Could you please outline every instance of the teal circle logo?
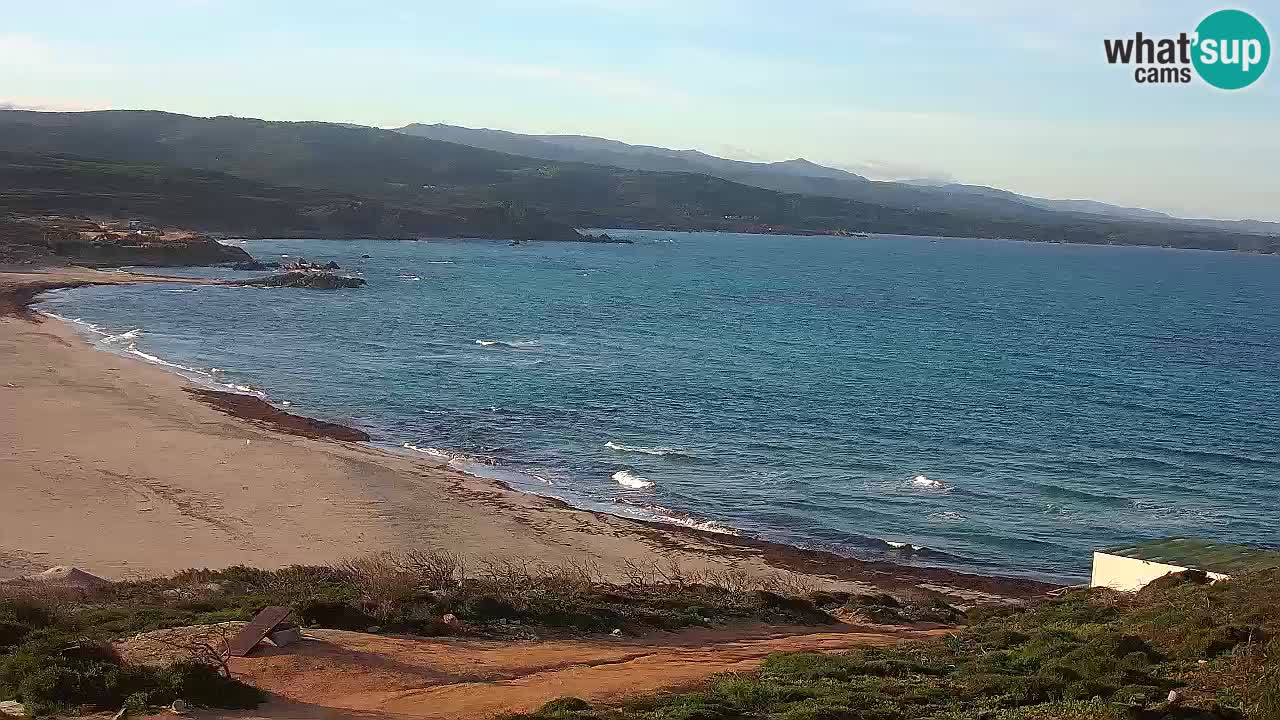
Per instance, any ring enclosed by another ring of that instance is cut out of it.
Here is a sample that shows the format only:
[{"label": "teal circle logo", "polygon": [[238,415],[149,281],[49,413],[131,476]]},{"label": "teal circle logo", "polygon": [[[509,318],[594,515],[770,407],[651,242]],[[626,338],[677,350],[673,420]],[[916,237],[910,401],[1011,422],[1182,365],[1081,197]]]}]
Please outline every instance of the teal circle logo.
[{"label": "teal circle logo", "polygon": [[1243,11],[1231,9],[1214,12],[1201,21],[1196,29],[1197,39],[1192,61],[1200,77],[1211,86],[1226,90],[1241,89],[1255,82],[1266,69],[1270,54],[1270,42],[1265,28],[1255,17]]}]

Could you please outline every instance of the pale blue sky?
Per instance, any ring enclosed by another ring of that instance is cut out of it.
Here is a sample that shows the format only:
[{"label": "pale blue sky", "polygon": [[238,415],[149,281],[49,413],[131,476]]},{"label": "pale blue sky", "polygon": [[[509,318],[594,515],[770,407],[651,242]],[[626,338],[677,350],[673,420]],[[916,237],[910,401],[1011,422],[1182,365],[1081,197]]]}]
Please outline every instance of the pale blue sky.
[{"label": "pale blue sky", "polygon": [[[1272,68],[1251,88],[1227,94],[1202,85],[1138,86],[1129,68],[1105,64],[1102,38],[1191,32],[1202,17],[1224,5],[1178,0],[1076,0],[1070,3],[997,0],[477,0],[462,2],[280,2],[241,0],[62,1],[5,2],[0,35],[0,103],[53,109],[148,108],[193,114],[352,122],[385,127],[436,122],[536,133],[581,133],[749,159],[806,158],[880,178],[935,176],[1049,197],[1083,197],[1197,216],[1280,219],[1280,69]],[[1249,9],[1270,28],[1280,27],[1280,8],[1255,0]]]}]

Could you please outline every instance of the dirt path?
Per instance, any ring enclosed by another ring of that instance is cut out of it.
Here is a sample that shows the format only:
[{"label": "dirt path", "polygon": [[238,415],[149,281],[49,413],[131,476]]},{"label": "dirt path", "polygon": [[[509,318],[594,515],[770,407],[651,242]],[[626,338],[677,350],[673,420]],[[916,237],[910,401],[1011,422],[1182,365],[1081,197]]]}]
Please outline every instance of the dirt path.
[{"label": "dirt path", "polygon": [[883,646],[945,634],[946,630],[841,625],[833,627],[780,627],[743,630],[700,630],[638,638],[548,641],[434,640],[396,638],[341,631],[307,631],[312,640],[281,650],[259,650],[255,657],[234,660],[233,669],[242,678],[273,694],[273,700],[255,712],[205,715],[211,717],[247,719],[293,717],[334,718],[488,718],[498,713],[531,710],[554,698],[570,695],[598,703],[698,682],[714,674],[755,669],[768,654],[781,651],[839,651],[858,647]]}]

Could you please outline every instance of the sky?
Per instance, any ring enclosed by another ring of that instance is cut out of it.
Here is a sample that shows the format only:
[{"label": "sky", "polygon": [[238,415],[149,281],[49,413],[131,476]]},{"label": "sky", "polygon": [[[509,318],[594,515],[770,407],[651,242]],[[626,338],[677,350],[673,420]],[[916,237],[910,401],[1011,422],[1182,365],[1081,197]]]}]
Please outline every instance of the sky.
[{"label": "sky", "polygon": [[[1139,85],[1128,67],[1106,64],[1102,39],[1189,33],[1207,14],[1227,6],[1182,0],[543,0],[370,0],[366,2],[255,0],[0,0],[0,106],[55,110],[156,109],[190,114],[346,122],[383,127],[436,122],[530,133],[576,133],[765,162],[800,157],[880,179],[933,178],[997,187],[1043,197],[1092,199],[1198,217],[1280,219],[1280,68],[1273,67],[1245,91],[1224,92],[1202,84]],[[1253,12],[1277,38],[1280,3],[1252,0],[1254,5],[1229,5]]]}]

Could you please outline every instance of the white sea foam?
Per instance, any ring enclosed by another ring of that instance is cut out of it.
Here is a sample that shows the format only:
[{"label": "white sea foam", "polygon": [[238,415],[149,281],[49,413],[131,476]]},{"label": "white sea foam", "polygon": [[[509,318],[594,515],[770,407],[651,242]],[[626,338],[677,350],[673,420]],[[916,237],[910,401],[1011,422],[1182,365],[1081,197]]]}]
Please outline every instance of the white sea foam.
[{"label": "white sea foam", "polygon": [[610,440],[606,442],[605,447],[618,452],[631,453],[637,453],[658,456],[685,455],[686,453],[679,449],[667,447],[658,447],[632,446],[614,442]]},{"label": "white sea foam", "polygon": [[616,472],[610,477],[618,484],[629,489],[645,489],[653,487],[655,483],[648,479],[624,469]]},{"label": "white sea foam", "polygon": [[728,525],[711,520],[699,518],[692,515],[655,504],[634,501],[626,498],[616,498],[615,503],[627,511],[615,513],[629,517],[633,517],[692,528],[709,532],[736,536],[741,534],[739,530]]},{"label": "white sea foam", "polygon": [[455,264],[454,261],[445,260],[443,261],[426,261],[426,264],[433,264],[450,265]]},{"label": "white sea foam", "polygon": [[965,520],[965,517],[960,513],[952,511],[941,511],[928,514],[928,519],[938,522],[960,522]]},{"label": "white sea foam", "polygon": [[470,455],[449,450],[405,442],[400,447],[444,462],[448,467],[473,475],[506,482],[513,480],[518,482],[530,477],[549,485],[543,478],[519,471],[510,471],[500,468],[496,459],[492,457]]},{"label": "white sea foam", "polygon": [[[157,356],[145,352],[137,348],[135,343],[130,342],[124,350],[129,353],[143,359],[151,363],[183,371],[195,373],[201,373],[201,371],[195,368],[167,361]],[[102,342],[108,342],[112,338],[107,338]]]},{"label": "white sea foam", "polygon": [[138,348],[135,340],[143,334],[143,329],[137,328],[123,333],[113,334],[102,330],[100,326],[85,321],[79,318],[69,318],[50,311],[40,310],[41,314],[61,321],[71,323],[100,337],[93,342],[102,349],[131,356],[170,370],[188,379],[212,389],[250,395],[266,400],[267,396],[264,392],[246,385],[224,382],[218,378],[224,373],[219,367],[205,370],[169,361]]},{"label": "white sea foam", "polygon": [[132,341],[136,339],[141,335],[142,331],[139,327],[134,329],[117,335],[110,335],[103,338],[100,342],[107,344],[115,343],[121,341]]},{"label": "white sea foam", "polygon": [[950,488],[946,483],[940,480],[930,478],[922,474],[917,474],[908,482],[912,487],[931,490],[946,490]]},{"label": "white sea foam", "polygon": [[108,336],[109,334],[101,329],[97,324],[85,321],[80,318],[69,318],[49,311],[41,310],[37,310],[43,315],[65,322],[73,324],[95,334],[103,336]]},{"label": "white sea foam", "polygon": [[479,345],[486,347],[495,347],[519,350],[530,350],[540,348],[540,343],[535,340],[515,340],[511,341],[490,339],[476,339],[474,342]]},{"label": "white sea foam", "polygon": [[450,453],[446,451],[431,447],[422,447],[406,442],[401,447],[426,455],[446,460],[452,460],[454,456]]}]

